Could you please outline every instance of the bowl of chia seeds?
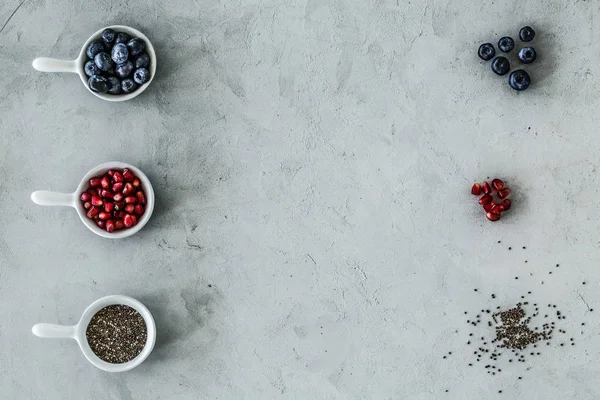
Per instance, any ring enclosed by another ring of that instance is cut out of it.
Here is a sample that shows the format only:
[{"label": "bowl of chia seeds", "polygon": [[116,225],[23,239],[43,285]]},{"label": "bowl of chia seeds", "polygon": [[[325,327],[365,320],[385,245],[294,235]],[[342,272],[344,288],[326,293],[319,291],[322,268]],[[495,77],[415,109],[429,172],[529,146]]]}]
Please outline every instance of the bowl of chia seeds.
[{"label": "bowl of chia seeds", "polygon": [[44,338],[69,338],[77,341],[85,357],[95,366],[105,371],[112,372],[122,372],[130,370],[141,364],[149,355],[153,349],[156,338],[156,328],[154,320],[148,309],[140,302],[130,297],[119,295],[112,295],[101,298],[90,305],[84,312],[78,324],[73,326],[66,326],[42,323],[34,326],[31,331],[37,336]]}]

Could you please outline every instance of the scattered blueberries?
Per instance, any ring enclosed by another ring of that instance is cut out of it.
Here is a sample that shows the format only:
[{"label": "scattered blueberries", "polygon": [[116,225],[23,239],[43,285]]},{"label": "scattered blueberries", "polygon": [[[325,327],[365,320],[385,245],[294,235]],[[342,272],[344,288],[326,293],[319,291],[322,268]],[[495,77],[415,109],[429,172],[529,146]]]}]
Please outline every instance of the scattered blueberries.
[{"label": "scattered blueberries", "polygon": [[491,66],[491,68],[495,74],[502,76],[505,75],[510,71],[510,64],[508,59],[502,56],[498,56],[492,61]]},{"label": "scattered blueberries", "polygon": [[532,47],[525,47],[519,50],[518,57],[524,64],[529,64],[533,63],[536,59],[537,58],[537,54],[534,48]]},{"label": "scattered blueberries", "polygon": [[129,43],[130,37],[127,33],[121,32],[122,33],[118,33],[116,37],[115,44],[124,43],[122,44],[127,44],[128,41]]},{"label": "scattered blueberries", "polygon": [[102,40],[103,40],[105,44],[110,45],[115,41],[115,31],[109,28],[107,29],[105,29],[102,33]]},{"label": "scattered blueberries", "polygon": [[94,61],[97,67],[101,70],[105,72],[111,70],[113,66],[113,62],[108,54],[104,52],[100,52],[94,57]]},{"label": "scattered blueberries", "polygon": [[507,53],[513,50],[515,46],[515,44],[514,40],[510,37],[502,37],[498,42],[498,48],[503,52]]},{"label": "scattered blueberries", "polygon": [[106,78],[99,75],[94,75],[89,78],[88,83],[91,90],[98,93],[106,93],[109,89],[110,87],[109,82]]},{"label": "scattered blueberries", "polygon": [[531,27],[527,26],[525,26],[520,30],[519,35],[521,41],[525,42],[529,42],[533,40],[535,36],[535,32]]},{"label": "scattered blueberries", "polygon": [[509,79],[509,84],[513,89],[518,91],[522,91],[528,88],[531,82],[531,78],[527,72],[523,70],[515,70],[510,74]]},{"label": "scattered blueberries", "polygon": [[128,49],[126,45],[122,43],[120,43],[115,45],[112,49],[111,56],[112,59],[117,65],[125,63],[128,59],[129,55]]},{"label": "scattered blueberries", "polygon": [[141,53],[145,50],[145,44],[143,40],[138,38],[135,38],[130,40],[127,44],[127,46],[131,55],[136,56]]},{"label": "scattered blueberries", "polygon": [[[511,69],[510,61],[507,57],[501,56],[496,57],[496,50],[492,43],[484,43],[479,46],[478,53],[478,57],[485,61],[492,60],[491,65],[492,71],[499,76],[503,76],[509,73]],[[528,88],[531,83],[531,76],[524,70],[520,69],[516,69],[509,75],[508,82],[510,87],[517,91],[522,91]],[[517,55],[518,59],[513,57],[513,63],[520,61],[523,64],[530,64],[537,60],[537,52],[531,45],[520,48]],[[498,49],[505,53],[510,53],[515,47],[515,42],[510,36],[504,36],[498,40]],[[519,32],[519,39],[523,42],[529,42],[533,40],[536,34],[534,30],[529,26],[525,26]],[[136,79],[137,70],[134,74],[134,79]],[[136,58],[136,68],[138,68]]]},{"label": "scattered blueberries", "polygon": [[479,48],[478,53],[479,57],[485,61],[489,61],[491,59],[495,56],[495,50],[494,46],[490,43],[483,43]]},{"label": "scattered blueberries", "polygon": [[137,88],[137,84],[131,79],[127,78],[122,81],[121,84],[122,91],[125,93],[129,93],[134,92]]},{"label": "scattered blueberries", "polygon": [[150,63],[150,59],[147,53],[142,53],[136,58],[135,63],[135,67],[138,68],[148,68]]},{"label": "scattered blueberries", "polygon": [[86,53],[89,59],[94,59],[95,55],[99,53],[105,51],[105,47],[102,41],[96,40],[96,41],[91,42],[86,51]]},{"label": "scattered blueberries", "polygon": [[140,86],[150,81],[150,57],[146,51],[146,43],[141,38],[132,38],[124,32],[117,32],[109,28],[102,31],[101,40],[95,40],[87,47],[86,52],[88,58],[84,67],[85,73],[89,76],[88,85],[91,90],[97,93],[107,93],[113,95],[135,92]]}]

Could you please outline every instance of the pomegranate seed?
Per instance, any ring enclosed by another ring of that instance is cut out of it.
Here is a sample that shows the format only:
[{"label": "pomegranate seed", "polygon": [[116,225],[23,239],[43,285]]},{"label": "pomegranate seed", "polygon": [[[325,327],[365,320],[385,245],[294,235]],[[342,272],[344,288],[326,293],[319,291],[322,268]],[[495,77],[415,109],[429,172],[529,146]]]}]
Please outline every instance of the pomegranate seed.
[{"label": "pomegranate seed", "polygon": [[135,216],[127,214],[124,218],[123,221],[124,225],[128,228],[133,226],[134,225],[136,220]]},{"label": "pomegranate seed", "polygon": [[484,205],[489,203],[493,201],[492,195],[486,194],[479,199],[479,204]]},{"label": "pomegranate seed", "polygon": [[132,214],[134,212],[134,208],[135,208],[134,204],[127,204],[124,209],[125,212],[129,214]]},{"label": "pomegranate seed", "polygon": [[114,193],[113,199],[114,201],[119,202],[123,200],[124,196],[120,193],[116,193],[115,195]]},{"label": "pomegranate seed", "polygon": [[502,203],[504,210],[509,210],[511,206],[511,200],[509,199],[504,199]]},{"label": "pomegranate seed", "polygon": [[503,198],[507,197],[510,193],[511,192],[509,188],[503,188],[503,189],[498,191],[498,196],[503,199]]},{"label": "pomegranate seed", "polygon": [[491,212],[487,212],[486,215],[487,219],[491,221],[496,221],[500,219],[500,215],[499,213]]},{"label": "pomegranate seed", "polygon": [[493,211],[492,210],[495,206],[496,205],[492,202],[490,202],[483,205],[483,209],[487,212]]},{"label": "pomegranate seed", "polygon": [[113,198],[113,194],[110,190],[104,189],[103,189],[101,193],[101,196],[105,198]]},{"label": "pomegranate seed", "polygon": [[120,192],[123,187],[123,183],[122,182],[118,182],[114,184],[113,183],[112,189],[114,193]]},{"label": "pomegranate seed", "polygon": [[134,189],[133,185],[130,183],[126,183],[122,192],[126,196],[132,193]]},{"label": "pomegranate seed", "polygon": [[91,195],[89,193],[85,192],[81,194],[81,201],[84,201],[85,202],[90,200],[91,199]]},{"label": "pomegranate seed", "polygon": [[501,180],[496,178],[492,180],[492,186],[498,191],[503,189],[504,187],[504,182]]},{"label": "pomegranate seed", "polygon": [[114,171],[112,170],[110,170],[106,173],[111,177],[114,175]]},{"label": "pomegranate seed", "polygon": [[91,202],[88,201],[83,204],[84,209],[88,210],[89,209],[92,207]]},{"label": "pomegranate seed", "polygon": [[106,228],[106,231],[110,233],[111,232],[115,230],[115,224],[113,220],[107,220],[105,224]]},{"label": "pomegranate seed", "polygon": [[114,203],[114,209],[117,211],[119,211],[123,209],[125,205],[125,203],[121,201]]},{"label": "pomegranate seed", "polygon": [[90,185],[93,187],[97,187],[101,185],[101,179],[99,178],[91,178],[90,181]]},{"label": "pomegranate seed", "polygon": [[93,206],[102,206],[103,204],[103,202],[101,198],[96,196],[92,196],[91,198],[91,202]]},{"label": "pomegranate seed", "polygon": [[87,214],[88,218],[93,219],[97,216],[99,212],[99,208],[93,206],[88,210]]},{"label": "pomegranate seed", "polygon": [[471,193],[474,195],[478,195],[481,194],[481,185],[477,183],[475,183],[472,187]]},{"label": "pomegranate seed", "polygon": [[114,182],[118,183],[123,182],[124,178],[123,176],[120,172],[116,171],[112,177]]},{"label": "pomegranate seed", "polygon": [[110,213],[102,211],[102,212],[99,213],[98,216],[101,220],[107,220],[111,217]]},{"label": "pomegranate seed", "polygon": [[135,214],[138,214],[136,215],[141,216],[144,212],[144,207],[142,205],[138,204],[136,204],[134,210]]},{"label": "pomegranate seed", "polygon": [[124,223],[123,221],[119,219],[120,220],[115,221],[115,229],[119,230],[124,228]]},{"label": "pomegranate seed", "polygon": [[127,181],[131,181],[136,178],[135,177],[134,175],[129,169],[125,168],[122,173],[125,180]]},{"label": "pomegranate seed", "polygon": [[123,211],[120,211],[118,216],[121,220],[122,219],[126,216],[126,213]]},{"label": "pomegranate seed", "polygon": [[128,204],[135,203],[137,202],[137,198],[133,196],[127,196],[125,199],[125,203]]},{"label": "pomegranate seed", "polygon": [[139,179],[137,178],[135,178],[132,183],[135,188],[136,186],[136,188],[140,186],[141,183]]},{"label": "pomegranate seed", "polygon": [[95,191],[96,193],[91,196],[98,195],[96,196],[101,196],[102,189],[100,188],[96,188]]},{"label": "pomegranate seed", "polygon": [[104,206],[104,210],[109,213],[113,210],[114,206],[114,203],[109,202],[105,202]]},{"label": "pomegranate seed", "polygon": [[110,187],[110,181],[108,177],[106,176],[104,176],[101,180],[101,184],[102,188],[107,189]]},{"label": "pomegranate seed", "polygon": [[97,225],[101,228],[104,229],[105,225],[105,222],[103,220],[100,220],[96,221]]},{"label": "pomegranate seed", "polygon": [[483,184],[483,193],[486,194],[490,194],[491,192],[491,188],[488,182],[486,181],[484,181]]},{"label": "pomegranate seed", "polygon": [[499,214],[504,211],[505,211],[504,206],[501,204],[494,204],[491,210],[493,213],[497,213]]},{"label": "pomegranate seed", "polygon": [[141,191],[137,191],[136,193],[137,201],[141,204],[145,204],[146,202],[146,200],[143,192]]}]

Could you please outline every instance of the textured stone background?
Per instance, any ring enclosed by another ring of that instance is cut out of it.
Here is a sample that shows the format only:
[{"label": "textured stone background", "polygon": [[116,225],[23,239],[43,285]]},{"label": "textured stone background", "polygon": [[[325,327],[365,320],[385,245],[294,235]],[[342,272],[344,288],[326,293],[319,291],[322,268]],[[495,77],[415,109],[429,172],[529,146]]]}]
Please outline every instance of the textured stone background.
[{"label": "textured stone background", "polygon": [[[599,310],[600,210],[598,204],[600,139],[599,30],[600,3],[587,0],[432,1],[266,0],[203,1],[181,0],[115,1],[1,0],[0,9],[0,115],[0,399],[18,399],[483,399],[502,391],[518,399],[599,399],[600,322],[588,316],[578,293]],[[487,303],[472,287],[495,294],[508,305],[525,289],[560,303],[572,319],[587,317],[589,330],[575,348],[550,350],[534,361],[519,385],[513,372],[492,380],[480,369],[468,369],[463,311]],[[141,299],[155,315],[159,330],[158,344],[148,361],[132,372],[110,376],[87,363],[74,342],[37,339],[29,331],[34,322],[76,323],[85,306],[101,296],[120,293]],[[72,209],[36,207],[28,198],[35,189],[73,191],[88,169],[108,160],[122,160],[139,166],[153,181],[158,203],[149,225],[135,237],[120,241],[103,240],[87,230]],[[160,59],[156,78],[144,95],[122,105],[103,102],[87,92],[76,75],[38,73],[29,65],[36,56],[75,58],[89,34],[110,23],[136,26],[152,40]],[[539,62],[530,69],[535,83],[528,92],[517,94],[475,57],[479,43],[517,32],[527,22],[538,30]],[[488,223],[468,191],[472,182],[490,175],[505,177],[514,191],[514,210],[497,224]],[[555,262],[565,266],[541,287],[538,281]],[[451,349],[455,356],[442,363],[441,354]],[[510,244],[528,251],[506,251]]]}]

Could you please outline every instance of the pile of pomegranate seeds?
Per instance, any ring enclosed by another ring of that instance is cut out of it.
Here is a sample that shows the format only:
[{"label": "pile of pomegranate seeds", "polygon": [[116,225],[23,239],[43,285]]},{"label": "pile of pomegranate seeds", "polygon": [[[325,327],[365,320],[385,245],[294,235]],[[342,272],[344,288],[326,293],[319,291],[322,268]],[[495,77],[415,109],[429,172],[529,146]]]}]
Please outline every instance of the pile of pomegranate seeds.
[{"label": "pile of pomegranate seeds", "polygon": [[[475,183],[472,188],[471,193],[474,195],[479,195],[483,193],[483,195],[479,200],[479,204],[482,205],[487,217],[490,221],[498,221],[501,217],[501,213],[510,209],[511,205],[511,200],[507,198],[511,192],[509,188],[505,186],[504,182],[501,180],[496,178],[492,180],[491,186],[486,180],[483,184]],[[498,202],[495,201],[494,196],[495,195],[499,198]]]},{"label": "pile of pomegranate seeds", "polygon": [[138,220],[145,212],[146,198],[139,179],[128,168],[121,170],[110,170],[104,175],[89,179],[90,187],[80,195],[80,199],[86,212],[87,217],[95,221],[99,227],[109,232],[133,227],[137,224]]}]

